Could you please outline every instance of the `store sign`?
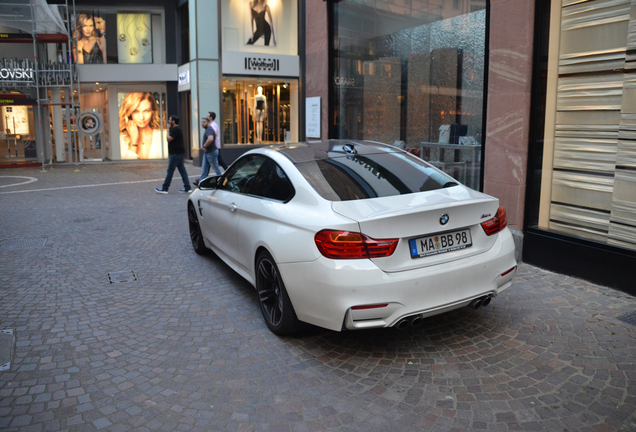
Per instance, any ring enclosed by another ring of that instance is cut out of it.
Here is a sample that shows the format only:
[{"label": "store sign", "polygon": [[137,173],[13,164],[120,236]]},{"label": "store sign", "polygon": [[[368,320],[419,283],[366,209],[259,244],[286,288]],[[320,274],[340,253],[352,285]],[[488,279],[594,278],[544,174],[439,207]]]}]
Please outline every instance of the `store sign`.
[{"label": "store sign", "polygon": [[24,33],[0,33],[0,41],[9,42],[19,42],[17,43],[24,42],[28,42],[32,43],[33,39],[33,38],[30,34]]},{"label": "store sign", "polygon": [[337,76],[335,77],[334,78],[334,84],[339,87],[354,87],[356,86],[356,82],[355,78],[350,78]]},{"label": "store sign", "polygon": [[37,103],[36,99],[26,98],[3,97],[0,97],[0,105],[36,105]]},{"label": "store sign", "polygon": [[186,85],[190,83],[189,71],[186,70],[186,71],[179,73],[178,78],[178,85],[181,86]]},{"label": "store sign", "polygon": [[280,61],[275,59],[268,58],[248,57],[245,60],[245,69],[251,71],[261,71],[265,70],[270,71],[280,71]]},{"label": "store sign", "polygon": [[98,112],[92,111],[84,111],[80,114],[79,121],[80,131],[85,135],[89,136],[93,136],[99,133],[101,129],[102,122],[101,117]]},{"label": "store sign", "polygon": [[295,56],[251,53],[224,51],[222,54],[222,73],[228,75],[257,75],[268,76],[299,77],[299,57]]},{"label": "store sign", "polygon": [[32,68],[10,67],[2,67],[0,70],[0,79],[7,81],[15,81],[30,82],[34,82],[34,72]]}]

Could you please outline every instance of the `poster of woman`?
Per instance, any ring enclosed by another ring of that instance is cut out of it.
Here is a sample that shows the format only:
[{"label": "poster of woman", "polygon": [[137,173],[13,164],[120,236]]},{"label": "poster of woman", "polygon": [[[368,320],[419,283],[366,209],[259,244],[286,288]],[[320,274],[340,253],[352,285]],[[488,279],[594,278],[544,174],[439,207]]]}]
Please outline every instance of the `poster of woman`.
[{"label": "poster of woman", "polygon": [[132,92],[130,93],[119,93],[119,120],[121,155],[122,159],[161,159],[167,157],[167,144],[165,127],[161,126],[159,106],[151,92]]},{"label": "poster of woman", "polygon": [[248,0],[246,11],[246,20],[250,22],[245,28],[246,45],[276,46],[275,26],[272,11],[267,0]]},{"label": "poster of woman", "polygon": [[[81,64],[103,64],[107,63],[106,56],[106,39],[97,33],[94,15],[87,13],[81,13],[76,16],[74,20],[75,25],[74,36],[76,41],[74,45],[73,53],[76,63]],[[100,18],[101,22],[105,21]]]}]

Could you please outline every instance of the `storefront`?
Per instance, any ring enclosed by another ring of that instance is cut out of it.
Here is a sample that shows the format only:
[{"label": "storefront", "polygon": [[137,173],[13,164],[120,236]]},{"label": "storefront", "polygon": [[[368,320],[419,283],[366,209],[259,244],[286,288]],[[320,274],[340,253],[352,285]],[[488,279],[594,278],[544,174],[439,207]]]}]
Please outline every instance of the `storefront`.
[{"label": "storefront", "polygon": [[636,107],[636,68],[634,60],[636,12],[629,1],[606,2],[579,2],[537,2],[537,24],[533,113],[535,134],[531,136],[526,211],[526,235],[524,243],[524,260],[565,274],[573,274],[636,294],[633,269],[636,264]]},{"label": "storefront", "polygon": [[[220,125],[223,149],[247,144],[260,145],[269,143],[298,141],[299,137],[299,91],[300,59],[298,53],[298,4],[296,0],[268,0],[239,2],[227,0],[220,0],[220,15],[216,15],[217,2],[209,0],[195,0],[185,3],[180,10],[189,14],[188,29],[190,62],[179,67],[181,100],[191,105],[188,115],[192,120],[189,129],[192,146],[192,156],[196,160],[199,152],[200,118],[214,111],[217,115],[216,122]],[[210,12],[204,20],[195,10],[205,10]],[[209,23],[219,23],[216,28]]]},{"label": "storefront", "polygon": [[[37,162],[36,135],[34,112],[34,106],[37,107],[36,76],[33,62],[28,59],[19,60],[4,58],[0,60],[0,117],[0,166],[4,166],[19,163]],[[4,33],[8,40],[10,34]],[[24,51],[17,51],[18,54]]]},{"label": "storefront", "polygon": [[177,70],[176,63],[168,64],[166,44],[174,34],[174,23],[167,16],[172,16],[172,10],[154,6],[138,7],[117,6],[77,5],[72,16],[73,34],[72,56],[79,73],[79,92],[75,94],[82,115],[89,119],[89,126],[102,125],[101,131],[84,127],[83,123],[78,124],[80,146],[84,160],[117,160],[164,159],[168,158],[166,134],[168,108],[176,110],[177,106],[176,92]]},{"label": "storefront", "polygon": [[[35,131],[33,112],[33,106],[37,103],[35,99],[17,91],[13,91],[9,93],[0,93],[0,166],[16,163],[17,161],[24,162],[37,162],[37,157]],[[3,71],[9,70],[4,67],[0,72],[0,77],[4,78]]]},{"label": "storefront", "polygon": [[[10,20],[2,20],[2,30],[8,31],[2,39],[12,58],[24,58],[18,61],[3,59],[2,88],[8,95],[2,107],[0,142],[13,142],[13,147],[6,145],[0,153],[3,158],[16,157],[15,149],[22,140],[24,149],[19,156],[26,161],[31,159],[43,164],[114,160],[167,159],[166,125],[169,108],[177,112],[177,89],[176,40],[173,3],[166,0],[158,0],[131,7],[114,1],[105,7],[98,2],[76,2],[67,13],[65,6],[49,6],[51,15],[58,18],[54,29],[43,27],[39,21],[19,20],[23,28],[12,29]],[[30,5],[15,10],[26,18],[31,17]],[[8,37],[15,34],[21,36],[20,40]],[[8,33],[21,30],[29,33]],[[20,103],[25,100],[36,103]]]},{"label": "storefront", "polygon": [[486,75],[486,2],[451,1],[445,2],[424,1],[402,5],[381,1],[366,3],[350,0],[329,2],[328,11],[332,25],[330,32],[328,115],[328,134],[330,138],[373,140],[398,145],[424,158],[471,187],[481,190],[482,150],[484,131],[484,86]]}]

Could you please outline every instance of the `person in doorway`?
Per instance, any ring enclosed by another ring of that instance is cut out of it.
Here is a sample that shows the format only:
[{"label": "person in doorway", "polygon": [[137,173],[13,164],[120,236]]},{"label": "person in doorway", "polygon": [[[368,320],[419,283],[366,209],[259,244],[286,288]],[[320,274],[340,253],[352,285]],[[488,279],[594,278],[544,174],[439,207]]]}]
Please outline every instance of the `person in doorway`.
[{"label": "person in doorway", "polygon": [[160,159],[163,157],[162,152],[162,132],[160,128],[160,122],[159,107],[153,95],[149,92],[135,92],[126,94],[121,104],[119,112],[120,135],[122,142],[122,159]]},{"label": "person in doorway", "polygon": [[274,39],[272,45],[275,46],[276,42],[274,31],[274,23],[272,17],[271,10],[266,0],[250,0],[249,3],[251,18],[250,17],[251,28],[253,33],[252,37],[248,40],[247,45],[252,45],[262,37],[264,37],[264,46],[270,46],[270,39]]},{"label": "person in doorway", "polygon": [[208,116],[207,117],[211,127],[213,128],[216,134],[216,139],[215,143],[219,151],[218,158],[218,162],[219,166],[226,170],[227,170],[228,166],[224,161],[221,154],[220,131],[219,125],[215,122],[216,113],[212,112],[208,112]]},{"label": "person in doorway", "polygon": [[[202,140],[202,145],[201,147],[204,153],[204,156],[202,160],[202,171],[200,176],[200,180],[205,179],[209,173],[210,167],[212,167],[217,175],[222,175],[218,163],[218,155],[219,149],[216,145],[216,134],[207,117],[203,117],[201,120],[201,126],[205,131]],[[196,182],[197,186],[198,182]]]},{"label": "person in doorway", "polygon": [[169,129],[167,134],[169,161],[166,178],[161,188],[155,188],[156,193],[167,194],[170,186],[175,169],[177,168],[183,180],[184,188],[178,191],[182,193],[187,193],[191,192],[191,188],[187,173],[184,164],[185,149],[183,139],[183,133],[179,125],[179,118],[172,114],[169,118]]},{"label": "person in doorway", "polygon": [[75,53],[77,64],[106,64],[106,59],[105,37],[98,37],[95,28],[95,24],[93,16],[88,14],[79,14],[76,24],[76,33],[77,41]]},{"label": "person in doorway", "polygon": [[257,90],[257,94],[254,99],[255,99],[255,103],[254,107],[256,124],[256,136],[255,143],[260,144],[263,138],[264,122],[267,112],[267,102],[266,98],[263,94],[263,89],[260,85]]}]

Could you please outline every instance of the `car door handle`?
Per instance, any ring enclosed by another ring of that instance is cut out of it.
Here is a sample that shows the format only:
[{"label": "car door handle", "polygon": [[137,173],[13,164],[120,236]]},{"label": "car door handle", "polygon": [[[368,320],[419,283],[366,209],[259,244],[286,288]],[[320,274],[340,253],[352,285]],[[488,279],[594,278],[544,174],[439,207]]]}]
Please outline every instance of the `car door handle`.
[{"label": "car door handle", "polygon": [[229,209],[233,212],[235,212],[237,209],[237,205],[234,203],[233,203],[229,205]]}]

